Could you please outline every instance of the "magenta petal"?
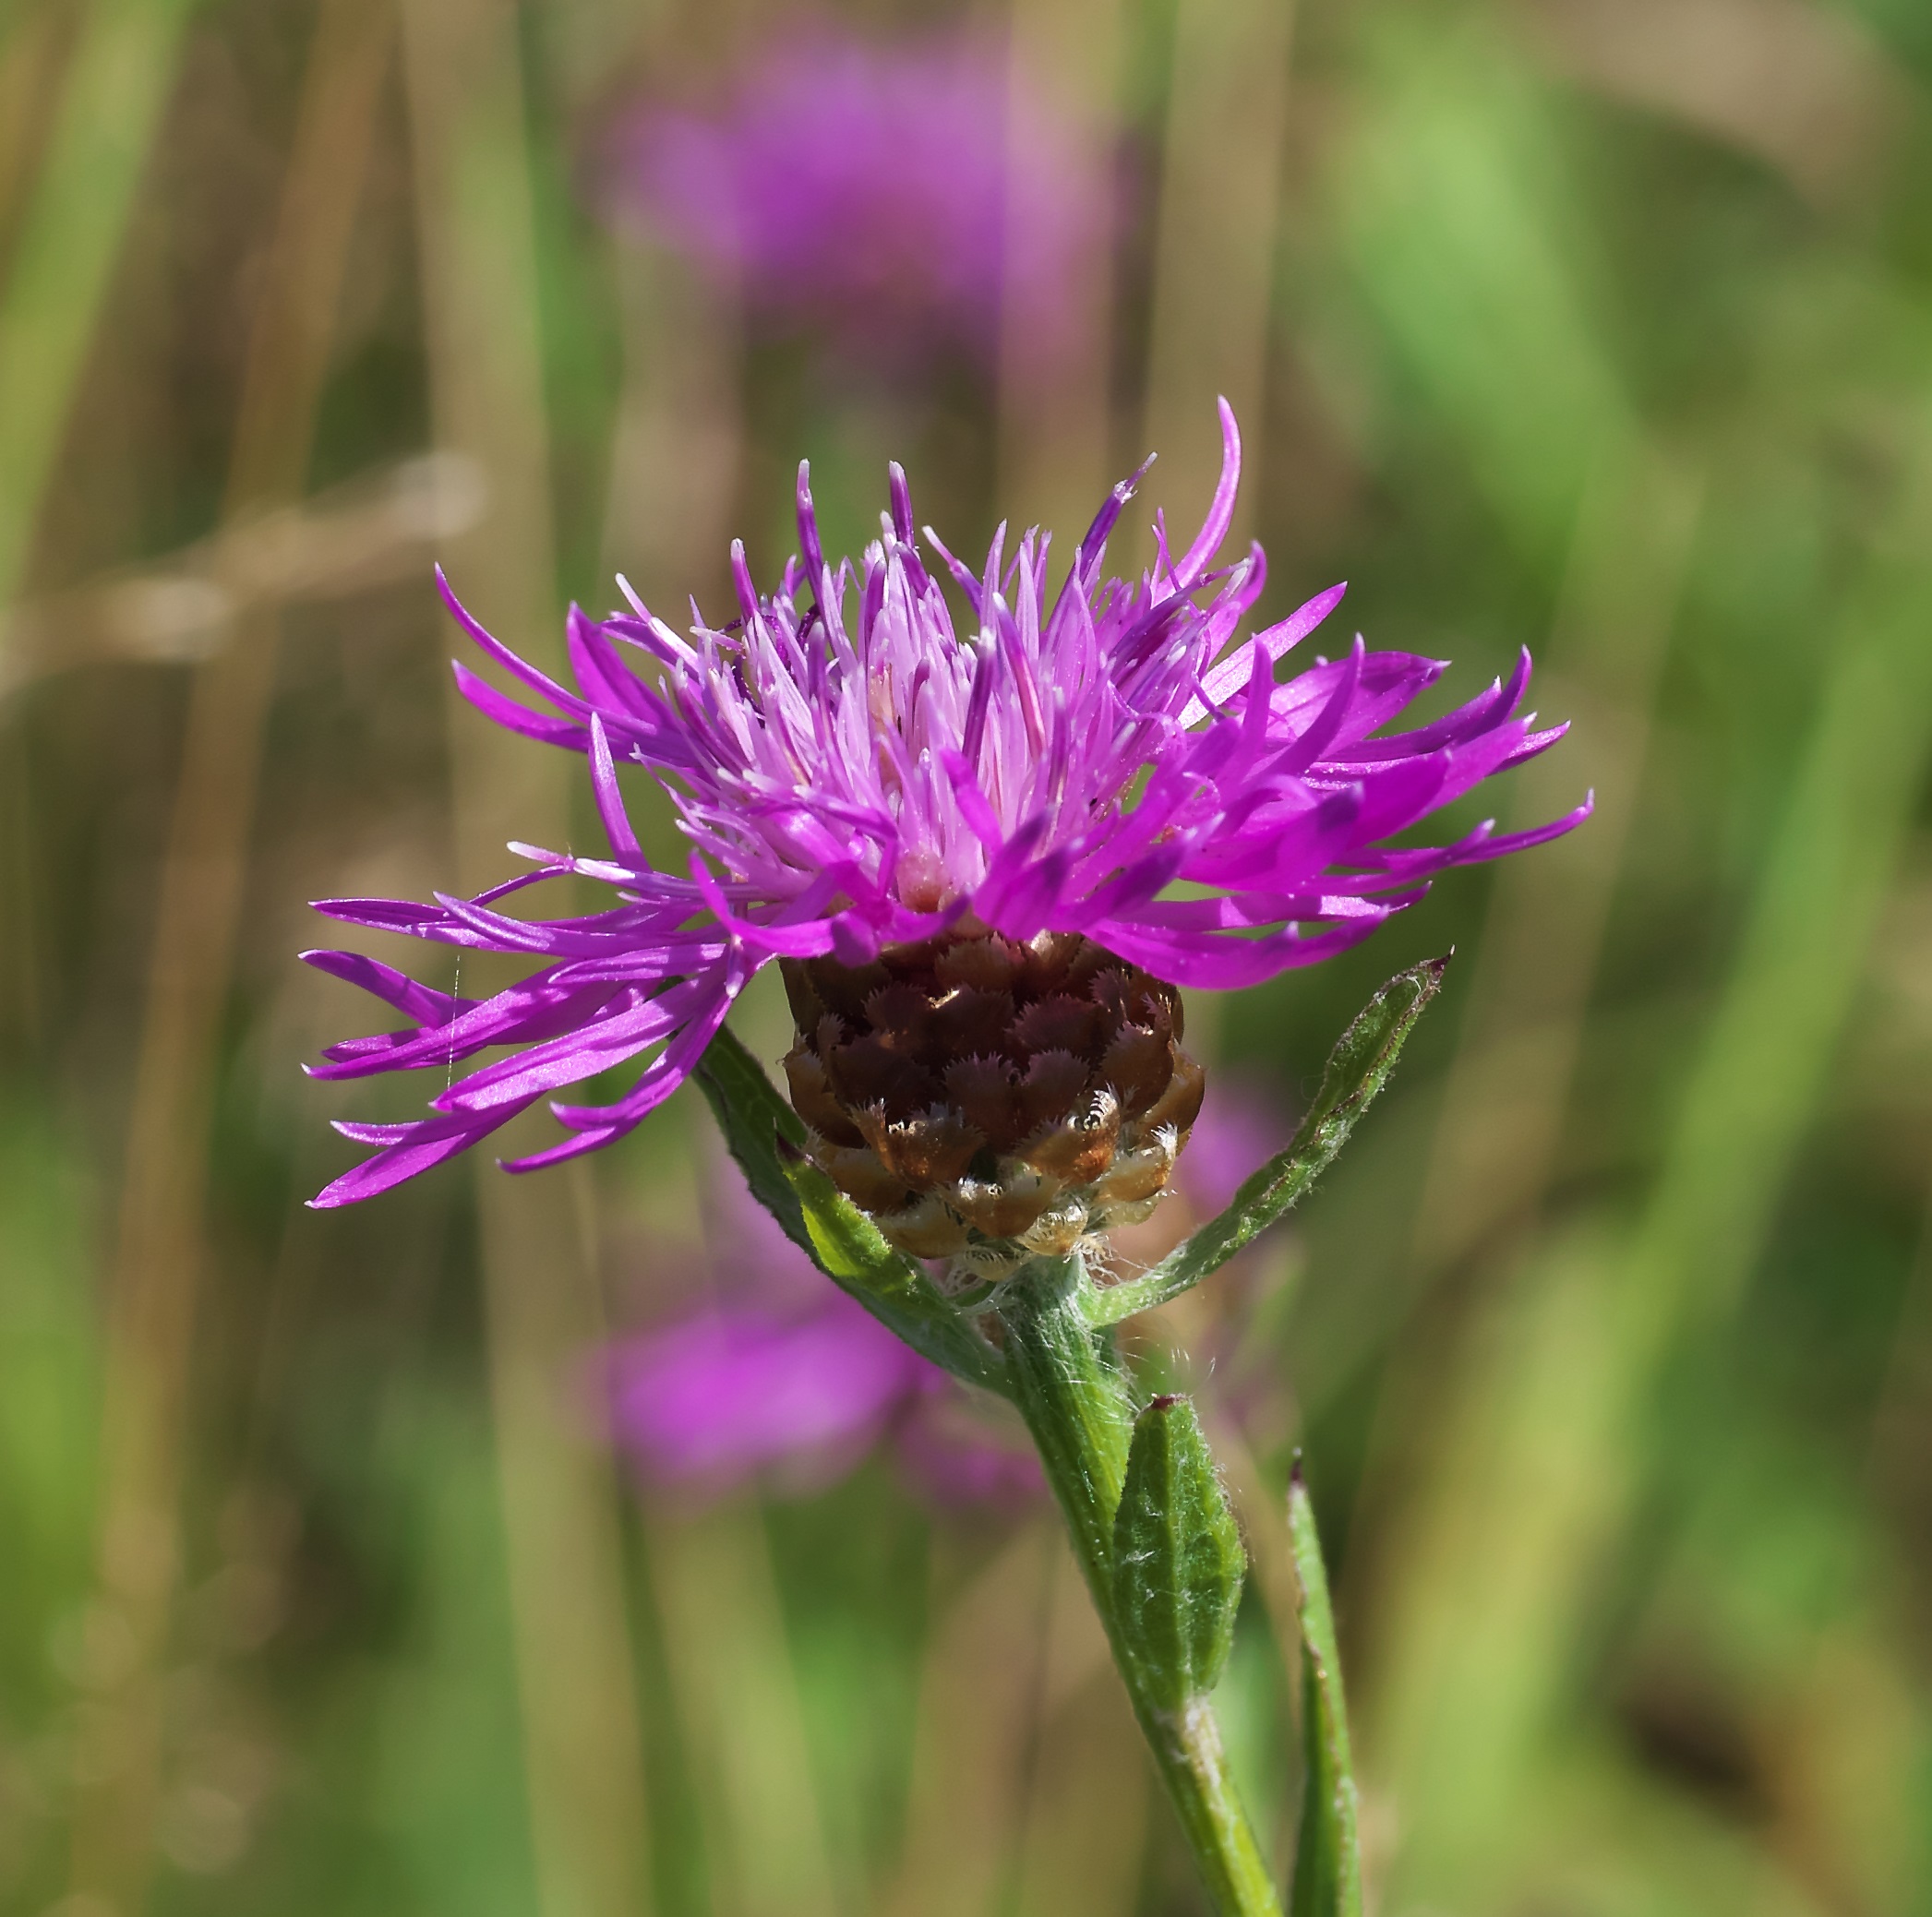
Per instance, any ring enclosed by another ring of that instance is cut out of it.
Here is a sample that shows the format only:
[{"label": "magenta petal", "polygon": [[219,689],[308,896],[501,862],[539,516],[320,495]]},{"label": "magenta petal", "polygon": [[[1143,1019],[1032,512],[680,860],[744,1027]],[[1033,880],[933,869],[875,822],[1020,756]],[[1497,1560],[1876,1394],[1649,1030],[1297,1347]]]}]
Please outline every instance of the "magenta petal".
[{"label": "magenta petal", "polygon": [[1197,582],[1226,537],[1232,521],[1240,478],[1242,449],[1238,425],[1231,407],[1224,397],[1217,400],[1223,442],[1223,462],[1217,487],[1202,529],[1174,571],[1174,588],[1184,592]]},{"label": "magenta petal", "polygon": [[1202,682],[1206,704],[1195,700],[1182,713],[1181,723],[1186,727],[1205,717],[1208,707],[1218,705],[1244,684],[1252,672],[1254,655],[1260,653],[1271,663],[1276,662],[1302,640],[1317,629],[1341,602],[1347,592],[1347,581],[1339,582],[1305,603],[1285,619],[1261,632],[1211,669]]},{"label": "magenta petal", "polygon": [[519,1099],[523,1102],[615,1067],[678,1027],[706,995],[710,981],[702,978],[680,983],[648,1000],[629,991],[561,1034],[510,1059],[474,1072],[431,1100],[439,1110],[476,1112]]},{"label": "magenta petal", "polygon": [[468,1114],[435,1118],[399,1129],[402,1134],[370,1158],[337,1179],[307,1203],[312,1209],[330,1209],[379,1194],[470,1148],[528,1106],[528,1098],[520,1105],[498,1108],[481,1117]]},{"label": "magenta petal", "polygon": [[477,646],[510,674],[537,692],[560,712],[579,719],[586,718],[591,708],[582,700],[530,665],[491,635],[461,604],[438,564],[436,569],[437,587],[448,609]]},{"label": "magenta petal", "polygon": [[564,988],[540,976],[484,1002],[471,1004],[453,1018],[414,1029],[340,1043],[326,1049],[324,1065],[313,1069],[312,1075],[323,1079],[348,1079],[380,1072],[449,1066],[495,1044],[530,1044],[578,1027],[619,989],[608,982]]},{"label": "magenta petal", "polygon": [[299,954],[303,961],[318,969],[359,987],[426,1025],[440,1025],[476,1002],[423,986],[390,965],[362,954],[325,950],[311,950]]},{"label": "magenta petal", "polygon": [[581,751],[586,749],[589,735],[585,726],[546,717],[505,696],[460,662],[454,662],[451,668],[461,695],[484,715],[503,727],[546,743]]},{"label": "magenta petal", "polygon": [[593,713],[589,757],[594,799],[615,856],[633,866],[643,864],[640,845],[632,830],[618,785],[607,739],[600,717]]}]

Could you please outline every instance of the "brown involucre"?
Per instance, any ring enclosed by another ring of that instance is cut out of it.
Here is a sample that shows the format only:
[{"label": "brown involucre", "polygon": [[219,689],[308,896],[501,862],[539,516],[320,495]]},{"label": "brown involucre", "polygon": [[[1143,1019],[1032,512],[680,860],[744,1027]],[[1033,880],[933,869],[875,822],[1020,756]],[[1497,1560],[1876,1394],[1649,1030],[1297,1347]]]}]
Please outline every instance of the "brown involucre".
[{"label": "brown involucre", "polygon": [[957,1261],[994,1276],[1028,1257],[1064,1253],[1086,1235],[1144,1219],[1158,1201],[1202,1103],[1204,1074],[1181,1048],[1184,1015],[1178,990],[1078,935],[1045,933],[1022,945],[985,932],[887,950],[867,965],[848,968],[829,958],[781,962],[797,1038],[784,1063],[794,1106],[810,1129],[813,1161],[909,1256]]}]

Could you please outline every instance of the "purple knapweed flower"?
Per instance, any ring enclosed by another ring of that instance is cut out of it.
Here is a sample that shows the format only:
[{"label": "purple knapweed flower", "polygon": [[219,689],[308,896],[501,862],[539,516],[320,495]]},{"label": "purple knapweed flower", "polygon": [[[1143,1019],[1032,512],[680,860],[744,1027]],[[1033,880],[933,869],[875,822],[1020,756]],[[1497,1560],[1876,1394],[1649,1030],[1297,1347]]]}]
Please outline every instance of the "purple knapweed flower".
[{"label": "purple knapweed flower", "polygon": [[[1022,988],[960,995],[1003,1006],[1013,1046],[1049,1047],[1069,1015],[1134,1053],[1147,1088],[1178,1113],[1162,1134],[1167,1157],[1198,1106],[1198,1070],[1184,1084],[1165,1031],[1179,1016],[1171,987],[1242,988],[1350,948],[1423,893],[1430,875],[1554,838],[1588,811],[1502,837],[1486,821],[1448,845],[1396,848],[1388,840],[1560,737],[1517,714],[1530,661],[1468,703],[1405,733],[1380,730],[1443,674],[1444,662],[1352,647],[1280,682],[1276,664],[1340,602],[1338,584],[1249,639],[1236,634],[1264,586],[1263,553],[1212,569],[1234,510],[1240,437],[1224,403],[1225,466],[1201,533],[1177,559],[1160,533],[1155,567],[1134,583],[1102,576],[1105,545],[1134,485],[1115,487],[1050,596],[1047,539],[1028,533],[1008,562],[1002,526],[977,576],[925,532],[968,610],[963,627],[921,553],[904,473],[892,468],[890,509],[858,565],[827,562],[801,468],[797,513],[801,546],[771,597],[757,593],[741,543],[731,548],[738,617],[680,636],[639,603],[601,623],[572,608],[567,628],[575,691],[519,659],[444,593],[475,643],[549,710],[522,704],[458,665],[463,694],[506,728],[584,754],[611,853],[601,858],[513,846],[534,869],[474,899],[328,901],[318,909],[357,927],[529,957],[532,976],[486,1000],[458,999],[362,954],[320,951],[308,959],[406,1013],[409,1027],[330,1047],[317,1074],[339,1079],[418,1067],[442,1075],[486,1048],[514,1050],[436,1091],[421,1121],[338,1128],[378,1150],[313,1201],[330,1206],[375,1194],[466,1149],[537,1100],[661,1047],[629,1093],[606,1105],[552,1104],[569,1137],[510,1167],[530,1170],[624,1136],[685,1079],[750,976],[776,958],[856,982],[878,957],[955,937],[974,977],[1015,977],[1055,941],[1101,948],[1132,976],[1053,951],[1050,964],[1107,1005],[1047,997],[1013,1024]],[[653,773],[671,795],[692,848],[686,873],[657,871],[642,854],[618,787],[620,763]],[[1058,1115],[1088,1085],[1087,1065],[1047,1048],[1020,1085],[975,1084],[966,1107]],[[568,874],[609,884],[614,903],[589,917],[528,920],[504,908],[525,887]],[[954,1177],[954,1124],[933,1147]]]},{"label": "purple knapweed flower", "polygon": [[942,1503],[996,1500],[1031,1494],[1043,1487],[1036,1458],[1021,1443],[1005,1442],[960,1387],[823,1276],[756,1200],[720,1150],[711,1168],[714,1300],[697,1312],[616,1343],[604,1363],[612,1436],[643,1473],[654,1480],[723,1490],[771,1468],[810,1486],[841,1476],[887,1439],[914,1487]]},{"label": "purple knapweed flower", "polygon": [[817,323],[851,346],[904,353],[943,341],[989,360],[998,349],[1003,310],[1012,312],[1014,340],[1045,357],[1064,346],[1086,263],[1110,238],[1108,183],[1041,101],[1013,82],[996,43],[954,33],[874,45],[822,33],[793,36],[750,66],[714,114],[661,104],[635,112],[616,139],[613,193],[621,210],[636,209],[671,244],[738,289],[752,311],[782,321]]}]

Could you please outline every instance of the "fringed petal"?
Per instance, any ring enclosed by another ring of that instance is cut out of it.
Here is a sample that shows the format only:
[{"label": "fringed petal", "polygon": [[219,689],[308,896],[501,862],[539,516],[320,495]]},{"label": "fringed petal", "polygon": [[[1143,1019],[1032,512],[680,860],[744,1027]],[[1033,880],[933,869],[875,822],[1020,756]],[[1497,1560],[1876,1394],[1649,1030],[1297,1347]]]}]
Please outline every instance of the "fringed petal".
[{"label": "fringed petal", "polygon": [[314,1209],[330,1209],[373,1197],[426,1171],[470,1148],[513,1118],[532,1101],[521,1105],[496,1108],[486,1114],[446,1115],[395,1128],[352,1128],[338,1125],[344,1133],[366,1143],[378,1142],[369,1134],[380,1130],[392,1138],[373,1156],[335,1180],[307,1204]]}]

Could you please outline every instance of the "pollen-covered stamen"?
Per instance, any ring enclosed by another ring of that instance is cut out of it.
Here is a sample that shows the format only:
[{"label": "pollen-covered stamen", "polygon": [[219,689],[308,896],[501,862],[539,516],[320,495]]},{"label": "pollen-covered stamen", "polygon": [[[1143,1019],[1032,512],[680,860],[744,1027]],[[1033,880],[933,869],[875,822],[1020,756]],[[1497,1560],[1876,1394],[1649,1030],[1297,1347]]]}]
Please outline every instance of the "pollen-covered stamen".
[{"label": "pollen-covered stamen", "polygon": [[798,1035],[785,1065],[795,1108],[810,1128],[813,1160],[908,1256],[952,1260],[981,1276],[997,1276],[1028,1257],[1064,1252],[1085,1237],[1144,1218],[1162,1196],[1202,1100],[1203,1072],[1181,1049],[1182,1007],[1177,990],[1083,937],[1048,932],[1024,943],[991,935],[973,921],[942,941],[886,948],[873,964],[851,968],[829,959],[782,962]]}]

